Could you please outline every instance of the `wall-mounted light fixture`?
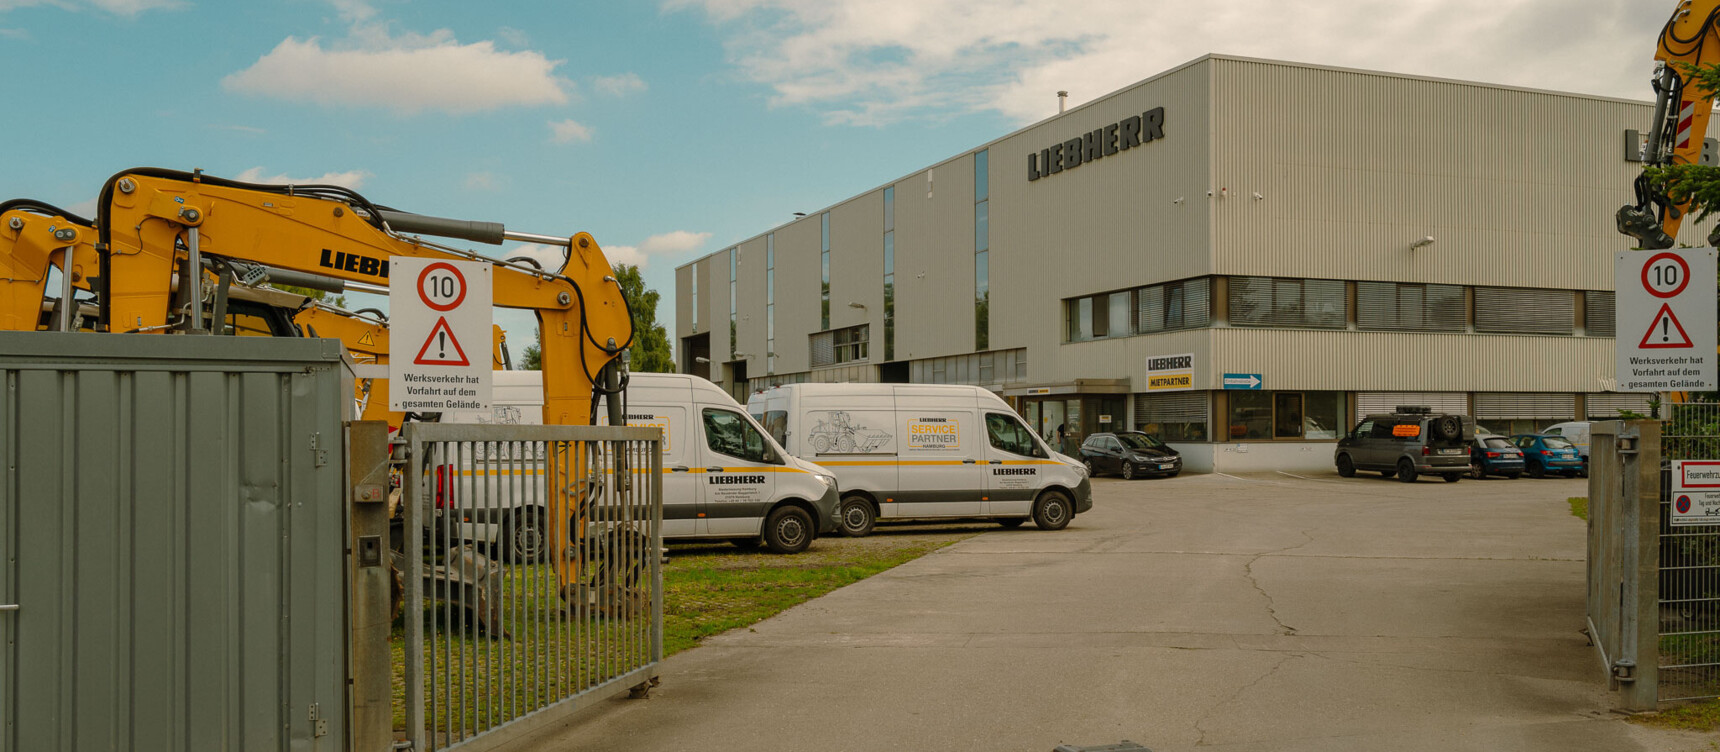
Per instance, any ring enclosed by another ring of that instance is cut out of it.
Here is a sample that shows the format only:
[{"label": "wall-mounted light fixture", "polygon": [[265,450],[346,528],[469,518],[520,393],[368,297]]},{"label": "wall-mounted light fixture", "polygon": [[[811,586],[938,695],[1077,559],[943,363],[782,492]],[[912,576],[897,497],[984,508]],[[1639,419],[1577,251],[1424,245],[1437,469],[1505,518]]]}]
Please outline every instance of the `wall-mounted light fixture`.
[{"label": "wall-mounted light fixture", "polygon": [[1412,243],[1410,247],[1412,251],[1423,247],[1432,245],[1435,241],[1434,236],[1428,235]]}]

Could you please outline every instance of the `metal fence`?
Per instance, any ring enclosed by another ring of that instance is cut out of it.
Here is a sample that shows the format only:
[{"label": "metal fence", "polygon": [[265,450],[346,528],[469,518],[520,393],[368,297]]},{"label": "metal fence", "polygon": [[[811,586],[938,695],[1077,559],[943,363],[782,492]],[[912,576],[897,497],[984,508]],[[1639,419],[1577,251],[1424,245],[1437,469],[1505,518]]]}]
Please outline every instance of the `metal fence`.
[{"label": "metal fence", "polygon": [[653,683],[662,657],[661,498],[659,432],[649,428],[419,424],[406,426],[404,562],[405,615],[399,671],[404,686],[401,725],[414,750],[490,749],[586,705],[626,692],[642,693]]},{"label": "metal fence", "polygon": [[[1659,551],[1657,585],[1658,621],[1658,698],[1660,702],[1720,697],[1720,526],[1671,526],[1671,474],[1668,468],[1662,475],[1658,522]],[[1667,403],[1661,437],[1664,460],[1720,460],[1720,403]]]}]

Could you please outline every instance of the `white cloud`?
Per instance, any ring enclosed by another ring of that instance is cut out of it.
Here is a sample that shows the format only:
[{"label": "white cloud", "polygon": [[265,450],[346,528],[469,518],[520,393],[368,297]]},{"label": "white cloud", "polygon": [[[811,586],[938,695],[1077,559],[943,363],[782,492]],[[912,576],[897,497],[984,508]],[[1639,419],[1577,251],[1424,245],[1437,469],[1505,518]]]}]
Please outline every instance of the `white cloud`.
[{"label": "white cloud", "polygon": [[652,235],[639,245],[640,253],[655,255],[679,254],[700,249],[711,236],[709,232],[672,231],[668,233]]},{"label": "white cloud", "polygon": [[468,174],[463,183],[468,190],[487,191],[499,190],[502,179],[493,173],[485,171]]},{"label": "white cloud", "polygon": [[647,86],[643,79],[632,72],[611,76],[603,76],[595,77],[592,81],[592,88],[598,92],[612,96],[624,96],[629,93],[646,90]]},{"label": "white cloud", "polygon": [[557,143],[570,143],[575,142],[586,143],[592,141],[593,131],[590,127],[570,119],[547,123],[552,133],[552,140]]},{"label": "white cloud", "polygon": [[[611,265],[624,264],[645,268],[654,256],[670,256],[699,250],[712,234],[708,232],[673,231],[651,236],[638,245],[600,245]],[[524,255],[533,258],[546,269],[555,270],[561,267],[566,249],[554,246],[534,244],[526,244],[505,252],[506,257]]]},{"label": "white cloud", "polygon": [[231,91],[326,106],[383,106],[407,115],[430,109],[458,115],[507,107],[566,103],[569,97],[553,71],[560,63],[535,52],[499,52],[490,41],[461,45],[445,30],[426,37],[377,38],[373,32],[355,49],[324,48],[320,40],[289,37],[248,68],[223,78],[222,86]]},{"label": "white cloud", "polygon": [[219,130],[226,130],[253,135],[267,135],[267,130],[262,128],[250,126],[236,125],[226,125],[210,124],[208,128]]},{"label": "white cloud", "polygon": [[728,36],[729,57],[744,76],[773,88],[772,104],[819,109],[827,122],[865,125],[977,110],[996,110],[1025,123],[1055,114],[1057,90],[1070,90],[1072,106],[1211,52],[1646,99],[1655,37],[1671,10],[1612,0],[1413,0],[1387,4],[1363,0],[1297,3],[1244,0],[1218,4],[1197,0],[1089,0],[1076,6],[1032,0],[667,0],[666,8],[698,8]]},{"label": "white cloud", "polygon": [[242,171],[235,179],[241,182],[280,185],[336,185],[355,190],[361,188],[364,182],[373,175],[367,171],[357,170],[336,173],[332,172],[313,178],[296,178],[281,174],[270,176],[264,176],[264,168],[259,166]]}]

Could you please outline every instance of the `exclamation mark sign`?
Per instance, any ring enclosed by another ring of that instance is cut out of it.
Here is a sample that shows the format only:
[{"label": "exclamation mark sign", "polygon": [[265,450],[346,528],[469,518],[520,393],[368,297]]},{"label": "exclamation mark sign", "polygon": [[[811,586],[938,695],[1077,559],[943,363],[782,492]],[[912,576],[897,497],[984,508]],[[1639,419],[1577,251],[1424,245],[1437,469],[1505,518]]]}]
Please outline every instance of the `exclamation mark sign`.
[{"label": "exclamation mark sign", "polygon": [[1663,335],[1663,342],[1667,342],[1670,341],[1669,332],[1670,319],[1663,317],[1661,320]]},{"label": "exclamation mark sign", "polygon": [[[447,333],[444,331],[438,331],[438,344],[439,350],[438,357],[444,359],[446,358],[445,351]],[[1664,320],[1663,322],[1663,330],[1664,328]]]}]

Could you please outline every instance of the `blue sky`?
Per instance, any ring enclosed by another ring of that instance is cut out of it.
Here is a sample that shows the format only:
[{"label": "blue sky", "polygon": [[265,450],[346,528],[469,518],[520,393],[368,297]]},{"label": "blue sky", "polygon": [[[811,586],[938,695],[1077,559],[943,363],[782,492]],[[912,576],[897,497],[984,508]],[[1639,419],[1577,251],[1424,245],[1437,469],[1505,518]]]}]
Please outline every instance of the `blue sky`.
[{"label": "blue sky", "polygon": [[[512,230],[553,235],[591,232],[615,261],[643,264],[646,283],[665,294],[659,320],[672,328],[673,267],[1000,136],[1054,113],[1059,88],[1078,104],[1198,56],[1215,52],[1647,99],[1654,36],[1675,3],[1632,0],[1329,0],[1325,2],[1165,0],[670,0],[666,2],[477,2],[381,0],[0,0],[0,129],[9,146],[0,173],[0,198],[35,198],[89,214],[104,179],[128,167],[203,168],[208,174],[255,181],[340,182],[376,202],[419,213],[504,223]],[[498,315],[515,342],[530,341],[530,314]]]}]

